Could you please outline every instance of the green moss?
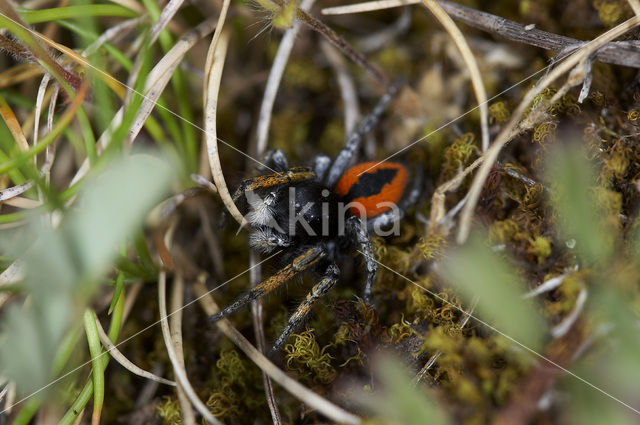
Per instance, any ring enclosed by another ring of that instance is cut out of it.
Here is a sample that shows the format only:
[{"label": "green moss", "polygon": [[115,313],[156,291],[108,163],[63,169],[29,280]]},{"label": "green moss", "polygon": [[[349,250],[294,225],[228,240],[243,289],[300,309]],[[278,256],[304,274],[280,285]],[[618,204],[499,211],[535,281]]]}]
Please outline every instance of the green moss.
[{"label": "green moss", "polygon": [[417,248],[427,260],[431,260],[442,254],[443,249],[446,247],[447,241],[445,237],[436,233],[432,233],[422,238],[421,237],[417,244]]},{"label": "green moss", "polygon": [[220,356],[216,363],[217,370],[214,371],[214,382],[217,382],[216,388],[207,399],[206,404],[215,416],[223,418],[228,417],[235,418],[240,417],[248,412],[256,412],[265,406],[261,375],[258,369],[253,364],[243,357],[241,357],[235,349],[220,351]]},{"label": "green moss", "polygon": [[479,153],[478,143],[475,137],[472,133],[467,133],[459,138],[455,139],[451,145],[445,150],[444,157],[444,161],[442,167],[441,181],[448,180],[461,170],[465,166],[471,162],[472,157]]},{"label": "green moss", "polygon": [[505,102],[502,101],[493,103],[489,106],[490,122],[493,123],[505,123],[509,120],[510,114]]},{"label": "green moss", "polygon": [[182,424],[182,420],[181,411],[177,399],[170,397],[164,396],[165,400],[163,403],[156,405],[156,413],[162,420],[162,425],[178,425]]},{"label": "green moss", "polygon": [[283,80],[288,86],[298,88],[305,88],[315,92],[320,92],[326,89],[327,85],[327,76],[323,70],[319,69],[312,60],[298,59],[289,62],[286,67]]},{"label": "green moss", "polygon": [[298,2],[294,0],[289,0],[284,2],[284,6],[277,10],[272,18],[273,25],[277,28],[285,29],[290,28],[293,24],[295,18],[298,5]]},{"label": "green moss", "polygon": [[290,339],[293,338],[293,343],[287,344],[284,349],[285,353],[286,364],[289,369],[294,370],[305,376],[310,373],[315,381],[326,384],[331,382],[336,378],[337,374],[336,370],[331,364],[331,355],[327,352],[331,345],[320,348],[316,340],[313,329],[309,329],[299,334],[293,334]]},{"label": "green moss", "polygon": [[618,22],[622,17],[625,11],[624,4],[625,2],[617,0],[593,0],[593,6],[598,10],[598,15],[602,23],[606,26],[612,26]]},{"label": "green moss", "polygon": [[530,249],[531,254],[535,256],[539,265],[543,263],[550,256],[552,251],[551,244],[551,240],[548,238],[540,236],[536,236],[531,240],[529,241],[531,246]]}]

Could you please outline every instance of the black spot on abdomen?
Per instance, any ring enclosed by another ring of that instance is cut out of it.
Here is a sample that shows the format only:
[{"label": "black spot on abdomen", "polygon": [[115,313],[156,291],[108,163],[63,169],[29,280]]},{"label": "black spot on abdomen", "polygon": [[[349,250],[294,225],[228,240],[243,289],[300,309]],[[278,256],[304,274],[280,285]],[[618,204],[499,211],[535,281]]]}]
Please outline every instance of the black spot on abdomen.
[{"label": "black spot on abdomen", "polygon": [[396,176],[398,171],[394,168],[380,168],[373,172],[367,172],[361,175],[357,181],[349,189],[348,193],[342,198],[348,202],[358,198],[366,198],[378,194],[386,184],[391,183]]}]

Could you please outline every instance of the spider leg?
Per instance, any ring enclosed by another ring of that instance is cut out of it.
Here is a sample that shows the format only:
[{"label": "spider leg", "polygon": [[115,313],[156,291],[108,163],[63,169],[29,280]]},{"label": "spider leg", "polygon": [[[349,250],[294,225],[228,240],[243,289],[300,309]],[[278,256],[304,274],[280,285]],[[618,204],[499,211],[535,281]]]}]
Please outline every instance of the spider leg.
[{"label": "spider leg", "polygon": [[316,175],[316,181],[323,182],[328,169],[331,163],[331,159],[326,155],[319,155],[314,158],[314,161],[312,167]]},{"label": "spider leg", "polygon": [[248,178],[243,180],[232,196],[233,201],[237,202],[244,192],[272,187],[284,184],[289,184],[302,181],[315,179],[315,173],[310,167],[292,167],[281,172],[271,173]]},{"label": "spider leg", "polygon": [[295,311],[290,317],[284,329],[281,334],[275,342],[269,354],[271,356],[283,346],[292,332],[297,331],[305,321],[313,305],[331,289],[337,282],[339,277],[340,271],[336,264],[330,264],[327,268],[322,279],[315,285],[307,295],[304,301],[299,304]]},{"label": "spider leg", "polygon": [[267,226],[256,226],[250,234],[249,237],[249,246],[254,250],[267,254],[278,248],[286,248],[291,246],[292,242],[288,235],[276,231],[272,228]]},{"label": "spider leg", "polygon": [[226,316],[238,310],[252,301],[265,295],[277,288],[297,274],[309,268],[317,263],[325,255],[324,248],[317,246],[309,249],[298,256],[289,264],[273,275],[240,296],[231,304],[219,312],[209,317],[210,323],[213,323]]},{"label": "spider leg", "polygon": [[367,272],[367,276],[363,296],[365,303],[371,305],[372,288],[378,268],[372,248],[368,233],[359,217],[355,216],[351,216],[346,220],[347,231],[350,236],[358,243],[360,250],[363,255]]},{"label": "spider leg", "polygon": [[315,178],[315,173],[311,168],[298,166],[290,168],[282,172],[271,173],[248,178],[242,181],[241,185],[236,191],[242,192],[271,187],[284,184],[289,184],[307,180],[311,180]]},{"label": "spider leg", "polygon": [[373,129],[397,92],[399,88],[399,84],[393,84],[385,95],[384,94],[371,113],[364,118],[358,125],[356,129],[348,138],[345,144],[328,171],[325,182],[328,187],[333,187],[350,165],[355,154],[361,143],[364,136]]},{"label": "spider leg", "polygon": [[284,152],[280,149],[276,149],[272,150],[268,150],[262,159],[263,166],[262,164],[257,168],[258,172],[263,173],[267,171],[286,172],[289,168],[288,161]]}]

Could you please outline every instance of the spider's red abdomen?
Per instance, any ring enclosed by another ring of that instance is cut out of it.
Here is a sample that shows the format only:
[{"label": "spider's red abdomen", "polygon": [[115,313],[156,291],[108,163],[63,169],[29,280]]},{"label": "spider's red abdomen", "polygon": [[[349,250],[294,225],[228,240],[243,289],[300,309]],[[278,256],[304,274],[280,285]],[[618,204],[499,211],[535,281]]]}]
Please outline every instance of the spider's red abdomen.
[{"label": "spider's red abdomen", "polygon": [[[347,170],[336,184],[335,190],[344,202],[361,204],[366,218],[371,218],[391,209],[390,203],[394,204],[398,202],[402,196],[406,186],[408,173],[406,167],[400,163],[390,162],[366,162],[355,165]],[[349,212],[362,218],[363,214],[356,206],[351,206]]]}]

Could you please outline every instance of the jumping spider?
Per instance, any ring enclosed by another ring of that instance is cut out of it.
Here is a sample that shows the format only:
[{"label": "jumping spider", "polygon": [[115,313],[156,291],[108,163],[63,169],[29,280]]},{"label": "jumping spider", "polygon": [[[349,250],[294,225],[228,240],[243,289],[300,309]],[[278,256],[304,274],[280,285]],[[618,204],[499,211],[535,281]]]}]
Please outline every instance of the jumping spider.
[{"label": "jumping spider", "polygon": [[313,304],[337,283],[340,273],[338,263],[349,253],[357,248],[363,256],[367,275],[363,298],[366,303],[371,304],[372,287],[378,266],[373,255],[368,232],[389,227],[403,216],[404,210],[416,202],[420,192],[421,178],[417,177],[407,191],[408,172],[403,164],[395,162],[366,162],[351,166],[363,138],[376,124],[398,88],[394,88],[382,97],[370,115],[363,119],[334,160],[324,155],[315,156],[311,167],[289,167],[287,158],[281,150],[270,151],[265,158],[263,172],[270,168],[272,172],[245,179],[234,194],[233,201],[242,201],[242,194],[246,199],[247,213],[245,217],[251,229],[249,240],[250,247],[262,253],[271,253],[279,249],[283,250],[284,266],[276,273],[240,296],[231,304],[209,319],[214,322],[238,310],[252,301],[269,293],[298,274],[307,271],[314,271],[322,277],[290,317],[286,326],[274,344],[271,353],[281,348],[289,336],[303,324]]}]

